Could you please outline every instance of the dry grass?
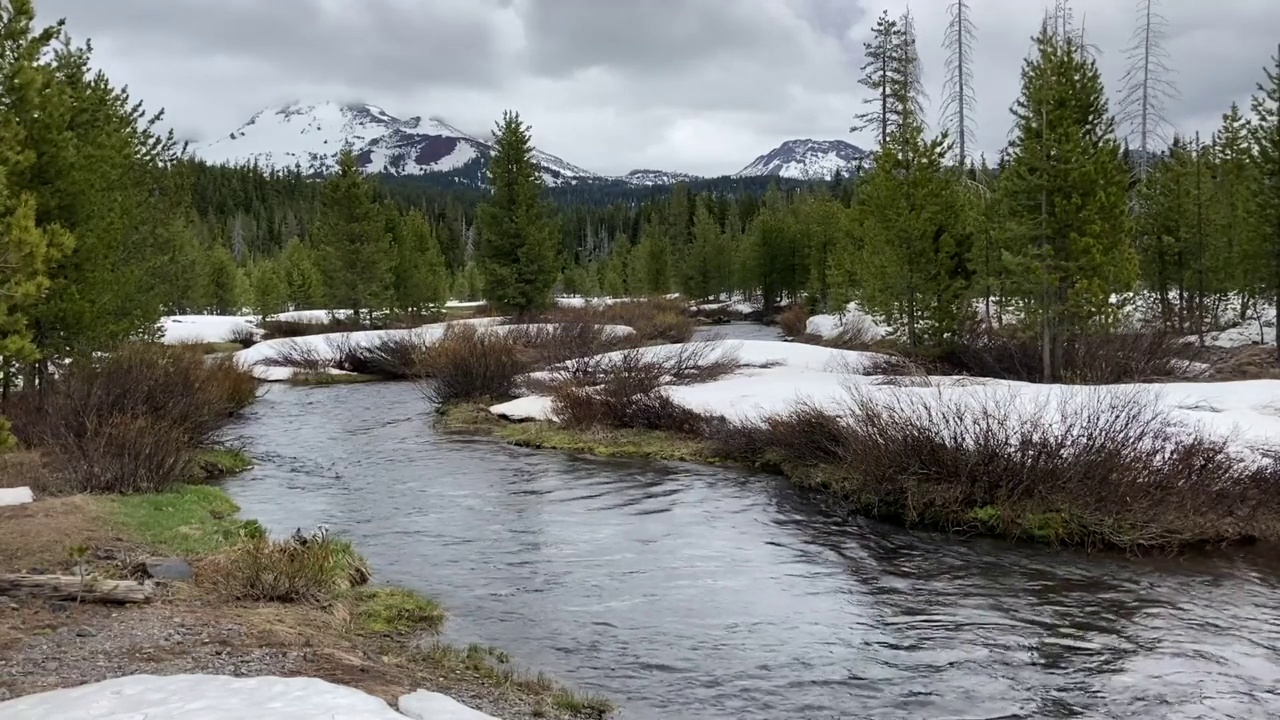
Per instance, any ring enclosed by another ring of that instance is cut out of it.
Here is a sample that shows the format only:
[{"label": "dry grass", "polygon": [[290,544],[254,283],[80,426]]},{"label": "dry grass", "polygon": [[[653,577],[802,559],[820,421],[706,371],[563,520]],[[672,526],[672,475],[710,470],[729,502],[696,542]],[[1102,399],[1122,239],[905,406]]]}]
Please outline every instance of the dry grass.
[{"label": "dry grass", "polygon": [[209,558],[198,566],[197,582],[211,589],[221,597],[236,601],[322,603],[333,599],[346,590],[363,585],[369,581],[369,571],[363,558],[358,555],[347,541],[320,535],[278,541],[252,534],[227,550]]},{"label": "dry grass", "polygon": [[11,488],[29,486],[34,487],[47,486],[48,482],[47,476],[48,470],[43,458],[38,451],[30,450],[16,450],[18,451],[0,452],[0,488]]},{"label": "dry grass", "polygon": [[0,508],[0,572],[26,572],[36,570],[48,573],[66,572],[77,564],[75,549],[115,547],[121,544],[121,539],[111,528],[105,508],[98,499],[83,496],[48,498],[26,505]]},{"label": "dry grass", "polygon": [[808,320],[810,316],[808,309],[802,305],[793,305],[777,316],[778,326],[787,338],[796,338],[806,334]]},{"label": "dry grass", "polygon": [[533,322],[608,325],[622,325],[633,328],[636,333],[636,341],[641,344],[656,342],[681,343],[690,341],[697,327],[697,322],[690,314],[685,304],[677,300],[661,299],[644,299],[627,301],[604,305],[593,304],[582,307],[560,307],[535,319],[526,321]]}]

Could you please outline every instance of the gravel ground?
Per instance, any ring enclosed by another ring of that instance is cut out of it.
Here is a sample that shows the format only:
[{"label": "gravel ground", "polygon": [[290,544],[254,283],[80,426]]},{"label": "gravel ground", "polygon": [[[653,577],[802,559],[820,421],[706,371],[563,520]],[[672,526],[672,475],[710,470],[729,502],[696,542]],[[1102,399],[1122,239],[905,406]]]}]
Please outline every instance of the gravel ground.
[{"label": "gravel ground", "polygon": [[556,713],[527,698],[451,668],[425,667],[387,660],[377,649],[325,634],[310,635],[298,628],[325,626],[321,618],[304,616],[324,611],[287,609],[294,617],[271,616],[269,624],[257,621],[250,610],[186,600],[169,600],[145,606],[116,607],[0,598],[0,700],[133,674],[176,674],[195,673],[240,676],[311,676],[359,688],[393,703],[399,695],[420,688],[445,693],[472,707],[505,720],[556,717]]}]

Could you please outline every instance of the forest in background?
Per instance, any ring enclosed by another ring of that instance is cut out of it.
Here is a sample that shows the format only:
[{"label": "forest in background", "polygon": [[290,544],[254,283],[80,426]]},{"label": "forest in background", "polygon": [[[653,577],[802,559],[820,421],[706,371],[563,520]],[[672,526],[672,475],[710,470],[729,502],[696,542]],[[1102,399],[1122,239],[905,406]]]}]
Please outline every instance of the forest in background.
[{"label": "forest in background", "polygon": [[899,329],[899,341],[911,347],[941,346],[970,336],[975,323],[1035,336],[1047,349],[1044,378],[1060,378],[1063,349],[1075,336],[1115,330],[1123,313],[1115,298],[1141,291],[1156,299],[1157,320],[1167,328],[1194,333],[1276,297],[1280,280],[1280,56],[1263,71],[1251,108],[1226,107],[1221,128],[1208,138],[1178,136],[1164,119],[1164,104],[1171,96],[1158,15],[1142,0],[1131,72],[1118,88],[1106,88],[1083,29],[1064,0],[1047,13],[1023,67],[1009,144],[990,162],[972,150],[974,23],[965,0],[951,4],[946,116],[941,133],[931,134],[923,115],[921,69],[912,16],[882,16],[867,47],[860,81],[871,97],[854,124],[875,132],[879,144],[870,168],[856,179],[769,187],[705,183],[613,196],[585,188],[545,189],[533,168],[527,127],[512,113],[498,125],[490,194],[443,190],[421,182],[364,178],[348,159],[334,176],[321,180],[249,167],[212,167],[186,156],[161,121],[92,66],[90,49],[67,43],[63,26],[36,28],[30,0],[5,0],[0,8],[0,190],[1,254],[0,349],[7,369],[23,371],[143,334],[164,314],[330,308],[422,310],[452,298],[494,300],[518,313],[547,305],[552,293],[641,296],[679,291],[693,300],[734,295],[755,299],[767,312],[793,301],[824,311],[855,302]]}]

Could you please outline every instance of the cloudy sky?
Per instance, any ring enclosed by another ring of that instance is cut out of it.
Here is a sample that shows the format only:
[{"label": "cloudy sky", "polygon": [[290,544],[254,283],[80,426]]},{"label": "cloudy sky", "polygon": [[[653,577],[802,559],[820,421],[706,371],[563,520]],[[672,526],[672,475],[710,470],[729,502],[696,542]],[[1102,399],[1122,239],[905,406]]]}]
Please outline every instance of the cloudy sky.
[{"label": "cloudy sky", "polygon": [[[598,173],[620,173],[639,166],[714,175],[735,172],[755,157],[791,137],[840,138],[871,148],[869,136],[847,132],[865,94],[857,84],[863,44],[881,10],[902,11],[908,3],[895,0],[37,0],[42,21],[65,17],[74,38],[93,40],[97,64],[151,108],[166,107],[169,120],[182,136],[203,141],[231,132],[259,109],[288,99],[358,101],[380,105],[393,114],[435,116],[483,136],[504,108],[516,108],[532,126],[538,147]],[[1171,104],[1171,122],[1183,132],[1210,131],[1232,101],[1246,102],[1276,46],[1280,4],[1277,0],[1163,0],[1180,99]],[[1044,10],[1041,0],[970,0],[978,35],[975,60],[978,145],[990,154],[1003,145],[1009,128],[1008,106],[1017,94],[1019,69]],[[1123,53],[1134,24],[1133,0],[1074,0],[1114,93],[1124,68]],[[928,89],[935,100],[941,95],[944,55],[941,46],[949,0],[915,0],[913,4]]]}]

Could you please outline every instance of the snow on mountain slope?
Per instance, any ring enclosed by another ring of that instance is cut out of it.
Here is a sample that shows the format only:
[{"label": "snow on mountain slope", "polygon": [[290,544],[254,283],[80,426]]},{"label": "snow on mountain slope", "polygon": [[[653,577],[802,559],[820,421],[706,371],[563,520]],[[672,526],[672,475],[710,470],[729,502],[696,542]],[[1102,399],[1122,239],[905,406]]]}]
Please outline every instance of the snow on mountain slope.
[{"label": "snow on mountain slope", "polygon": [[[300,166],[304,172],[325,174],[335,169],[339,153],[347,144],[355,151],[359,167],[367,172],[407,175],[468,170],[468,177],[482,178],[493,151],[492,146],[438,119],[415,117],[400,119],[373,105],[326,102],[317,104],[294,103],[261,111],[230,135],[194,148],[197,157],[216,164],[255,163],[263,167],[286,168]],[[544,152],[535,150],[535,158],[542,167],[544,180],[551,185],[597,176],[590,172]]]},{"label": "snow on mountain slope", "polygon": [[680,182],[690,182],[701,178],[697,176],[685,173],[648,169],[636,169],[614,179],[637,186],[673,185]]},{"label": "snow on mountain slope", "polygon": [[762,155],[741,171],[734,177],[749,177],[770,175],[801,180],[820,180],[831,179],[838,172],[847,176],[857,171],[861,163],[870,162],[870,153],[843,140],[825,140],[798,139],[787,141],[768,153]]}]

